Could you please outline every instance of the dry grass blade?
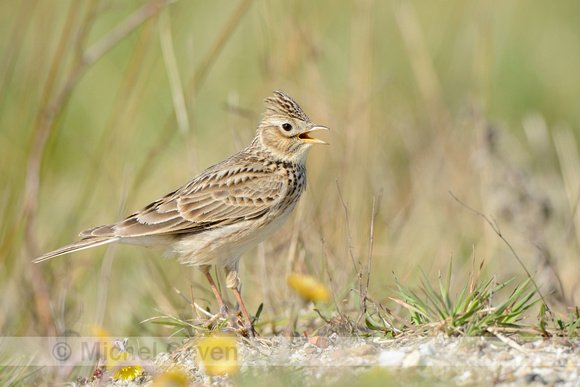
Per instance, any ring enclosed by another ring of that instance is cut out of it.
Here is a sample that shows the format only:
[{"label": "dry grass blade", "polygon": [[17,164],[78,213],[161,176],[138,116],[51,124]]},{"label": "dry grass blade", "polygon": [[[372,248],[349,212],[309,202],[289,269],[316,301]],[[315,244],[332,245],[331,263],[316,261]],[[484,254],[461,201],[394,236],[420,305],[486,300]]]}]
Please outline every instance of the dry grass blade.
[{"label": "dry grass blade", "polygon": [[492,334],[496,337],[501,341],[520,352],[525,353],[529,353],[523,347],[513,340],[507,337],[498,331],[498,330],[488,326],[487,331]]},{"label": "dry grass blade", "polygon": [[[7,90],[10,82],[13,77],[19,52],[21,48],[20,46],[19,37],[24,35],[28,29],[29,23],[33,20],[30,16],[30,11],[32,0],[19,2],[20,8],[18,12],[17,20],[14,24],[13,28],[7,41],[10,42],[7,51],[3,53],[2,70],[2,75],[0,78],[0,90]],[[0,112],[2,112],[6,98],[9,94],[8,93],[0,93]]]},{"label": "dry grass blade", "polygon": [[142,25],[145,21],[159,13],[164,7],[165,7],[176,0],[151,0],[133,13],[115,28],[106,35],[85,52],[82,58],[83,65],[88,66],[94,63],[135,29]]},{"label": "dry grass blade", "polygon": [[325,243],[324,238],[321,242],[322,253],[324,258],[326,271],[328,276],[329,282],[330,291],[335,308],[335,309],[339,315],[343,313],[341,311],[336,300],[336,296],[333,278],[330,272],[328,263],[328,259],[325,247]]},{"label": "dry grass blade", "polygon": [[362,306],[361,311],[356,321],[356,325],[358,325],[362,317],[366,312],[366,303],[367,297],[370,281],[370,276],[372,260],[374,240],[374,230],[375,218],[377,214],[377,207],[380,208],[380,204],[382,196],[382,190],[378,200],[379,205],[376,207],[377,201],[374,196],[373,199],[371,214],[371,218],[369,234],[369,247],[367,263],[366,268],[366,286],[362,290],[362,294],[358,294],[362,297]]},{"label": "dry grass blade", "polygon": [[166,11],[161,14],[159,31],[161,39],[161,46],[165,63],[167,70],[175,112],[177,119],[178,128],[182,136],[187,139],[187,136],[190,130],[190,125],[185,100],[184,92],[180,78],[179,71],[175,55],[171,33],[169,14],[170,12]]},{"label": "dry grass blade", "polygon": [[[344,211],[345,223],[347,234],[347,242],[348,254],[350,258],[357,277],[359,287],[359,291],[362,296],[363,291],[363,287],[362,276],[363,276],[362,269],[360,262],[357,264],[354,257],[352,242],[352,238],[350,228],[348,208],[346,204],[343,199],[338,180],[335,180],[339,198]],[[362,304],[362,298],[361,300],[361,306]]]},{"label": "dry grass blade", "polygon": [[407,50],[414,73],[426,107],[429,113],[433,126],[442,133],[447,124],[451,121],[447,115],[447,109],[445,105],[441,86],[425,41],[418,21],[414,11],[410,3],[401,2],[395,11],[396,19]]},{"label": "dry grass blade", "polygon": [[244,16],[254,0],[242,0],[232,14],[229,20],[225,24],[214,44],[213,44],[210,52],[206,57],[189,86],[188,90],[192,91],[198,91],[205,81],[210,70],[215,63],[219,55],[228,41],[231,37],[235,29],[239,24],[243,16]]}]

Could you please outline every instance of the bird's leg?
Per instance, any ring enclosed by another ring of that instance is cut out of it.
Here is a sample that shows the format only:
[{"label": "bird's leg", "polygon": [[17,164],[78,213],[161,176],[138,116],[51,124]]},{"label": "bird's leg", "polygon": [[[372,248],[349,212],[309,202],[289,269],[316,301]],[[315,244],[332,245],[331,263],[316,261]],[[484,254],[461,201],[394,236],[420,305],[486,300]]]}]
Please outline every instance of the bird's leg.
[{"label": "bird's leg", "polygon": [[251,337],[255,337],[256,336],[256,332],[248,314],[240,293],[237,287],[233,287],[232,290],[236,298],[241,310],[244,319],[245,325],[245,327]]},{"label": "bird's leg", "polygon": [[249,332],[250,337],[256,337],[256,332],[252,323],[241,296],[239,289],[241,282],[240,278],[239,278],[237,265],[234,267],[225,266],[226,276],[226,286],[232,290],[240,307],[245,325],[245,329]]},{"label": "bird's leg", "polygon": [[207,265],[203,265],[205,266],[200,266],[199,268],[205,275],[209,283],[219,304],[220,308],[219,314],[224,316],[228,316],[229,314],[227,307],[224,302],[222,297],[209,271],[211,266]]}]

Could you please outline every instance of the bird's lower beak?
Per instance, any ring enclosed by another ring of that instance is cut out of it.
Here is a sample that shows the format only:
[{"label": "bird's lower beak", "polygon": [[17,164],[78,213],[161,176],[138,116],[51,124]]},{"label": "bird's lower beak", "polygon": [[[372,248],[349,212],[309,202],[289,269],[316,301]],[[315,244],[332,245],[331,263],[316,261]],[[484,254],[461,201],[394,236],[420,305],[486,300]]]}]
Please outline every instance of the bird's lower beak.
[{"label": "bird's lower beak", "polygon": [[322,126],[315,126],[310,129],[299,134],[298,138],[304,142],[311,144],[324,144],[328,145],[328,143],[319,139],[314,138],[309,136],[309,133],[316,130],[330,130],[329,128]]}]

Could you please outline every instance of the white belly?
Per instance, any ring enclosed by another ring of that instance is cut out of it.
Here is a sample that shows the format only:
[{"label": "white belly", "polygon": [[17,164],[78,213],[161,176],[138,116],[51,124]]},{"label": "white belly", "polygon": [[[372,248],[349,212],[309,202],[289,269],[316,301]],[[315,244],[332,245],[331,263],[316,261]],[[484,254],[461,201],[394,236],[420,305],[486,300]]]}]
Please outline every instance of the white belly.
[{"label": "white belly", "polygon": [[197,266],[204,265],[234,266],[243,254],[272,235],[286,222],[293,210],[294,204],[282,214],[261,220],[250,220],[190,235],[186,234],[169,245],[169,252],[177,255],[180,263]]}]

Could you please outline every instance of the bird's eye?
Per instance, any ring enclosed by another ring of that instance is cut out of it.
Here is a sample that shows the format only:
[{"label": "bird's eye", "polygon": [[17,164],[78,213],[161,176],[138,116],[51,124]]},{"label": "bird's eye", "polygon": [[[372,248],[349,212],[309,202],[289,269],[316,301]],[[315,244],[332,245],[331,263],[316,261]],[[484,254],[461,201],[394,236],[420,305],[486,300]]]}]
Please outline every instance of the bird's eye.
[{"label": "bird's eye", "polygon": [[289,131],[292,130],[292,125],[289,123],[284,123],[282,126],[282,127],[285,131]]}]

